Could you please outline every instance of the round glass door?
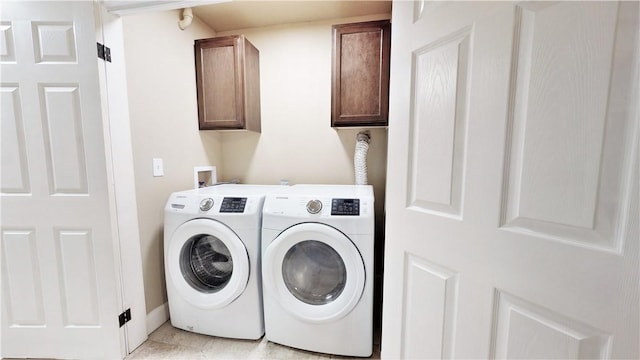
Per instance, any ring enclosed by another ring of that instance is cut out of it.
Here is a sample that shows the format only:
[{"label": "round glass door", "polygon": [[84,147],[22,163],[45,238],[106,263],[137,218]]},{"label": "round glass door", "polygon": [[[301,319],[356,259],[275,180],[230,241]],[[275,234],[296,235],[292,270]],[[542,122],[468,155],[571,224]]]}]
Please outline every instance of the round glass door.
[{"label": "round glass door", "polygon": [[346,235],[331,226],[318,223],[303,223],[291,227],[280,233],[266,249],[263,255],[263,286],[267,295],[275,297],[275,301],[286,311],[302,320],[315,323],[335,321],[349,313],[358,303],[364,290],[365,280],[365,272],[364,263],[358,249]]},{"label": "round glass door", "polygon": [[208,293],[214,293],[218,291],[228,284],[233,272],[233,259],[230,251],[223,241],[216,237],[208,234],[204,235],[200,234],[189,239],[182,248],[180,259],[180,267],[183,275],[187,281],[194,289]]},{"label": "round glass door", "polygon": [[282,267],[283,280],[288,290],[299,300],[311,305],[323,305],[334,301],[343,291],[345,287],[347,276],[345,264],[339,254],[330,246],[320,241],[314,240],[305,240],[291,247],[284,256]]},{"label": "round glass door", "polygon": [[209,219],[195,219],[180,225],[171,236],[165,262],[168,278],[168,286],[175,290],[178,295],[193,305],[205,309],[219,308],[227,305],[236,299],[245,290],[249,277],[249,260],[247,251],[241,239],[230,229],[225,225],[215,220]]}]

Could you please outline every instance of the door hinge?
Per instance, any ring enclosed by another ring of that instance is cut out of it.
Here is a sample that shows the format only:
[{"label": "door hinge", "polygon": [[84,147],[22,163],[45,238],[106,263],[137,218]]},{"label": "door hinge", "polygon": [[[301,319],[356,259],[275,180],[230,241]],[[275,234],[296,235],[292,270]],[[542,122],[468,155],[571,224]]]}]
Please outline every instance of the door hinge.
[{"label": "door hinge", "polygon": [[110,48],[102,44],[98,43],[97,44],[97,49],[98,57],[106,61],[111,62],[111,55]]},{"label": "door hinge", "polygon": [[127,309],[119,315],[119,327],[121,327],[125,324],[131,320],[131,310],[129,309]]}]

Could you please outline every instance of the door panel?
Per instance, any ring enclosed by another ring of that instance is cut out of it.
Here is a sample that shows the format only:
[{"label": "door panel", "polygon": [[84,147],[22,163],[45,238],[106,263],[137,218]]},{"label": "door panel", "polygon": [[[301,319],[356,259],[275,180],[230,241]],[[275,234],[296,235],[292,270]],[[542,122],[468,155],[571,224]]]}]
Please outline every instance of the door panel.
[{"label": "door panel", "polygon": [[[3,254],[3,276],[2,280],[6,287],[4,288],[5,296],[3,300],[6,304],[8,317],[6,320],[9,326],[45,326],[44,311],[44,300],[42,294],[42,283],[40,273],[39,258],[35,241],[35,230],[6,230],[1,234],[4,241]],[[10,274],[21,274],[21,280],[7,275]],[[5,254],[13,254],[9,257]]]},{"label": "door panel", "polygon": [[[631,131],[629,117],[619,116],[626,110],[624,102],[620,103],[631,92],[629,80],[613,77],[621,72],[630,74],[632,70],[628,65],[619,64],[611,70],[616,54],[620,62],[622,46],[616,47],[616,37],[621,45],[628,45],[626,29],[616,24],[625,24],[624,15],[616,3],[596,3],[563,3],[525,4],[516,6],[516,35],[512,63],[512,82],[509,97],[509,133],[503,197],[502,226],[516,232],[535,233],[543,239],[572,242],[578,245],[620,251],[625,199],[629,198],[627,183],[630,177],[629,161],[625,161],[632,138],[624,135]],[[566,26],[570,31],[561,31]]]},{"label": "door panel", "polygon": [[391,94],[383,319],[382,356],[393,358],[636,358],[640,356],[637,320],[639,315],[638,242],[638,2],[411,2],[397,1],[393,7]]},{"label": "door panel", "polygon": [[79,84],[66,84],[62,86],[51,84],[45,84],[39,83],[40,100],[44,135],[45,155],[49,177],[49,193],[54,194],[87,194],[87,175],[81,122],[82,118],[79,99],[80,93]]},{"label": "door panel", "polygon": [[1,98],[1,114],[3,121],[2,133],[1,137],[3,148],[1,159],[3,168],[1,181],[3,186],[0,190],[3,193],[30,193],[30,187],[25,144],[24,125],[21,111],[20,98],[20,89],[17,84],[4,84],[0,89]]},{"label": "door panel", "polygon": [[470,36],[470,27],[461,30],[427,45],[413,52],[412,66],[415,72],[413,76],[410,130],[411,135],[408,201],[408,205],[414,209],[455,218],[461,218],[462,185],[464,181],[465,137],[468,101],[468,77]]},{"label": "door panel", "polygon": [[591,359],[608,358],[612,337],[608,334],[574,319],[570,319],[504,292],[498,290],[495,295],[496,302],[494,310],[495,317],[494,330],[492,336],[492,358],[504,358],[508,359],[523,358],[552,359],[577,359],[584,358]]},{"label": "door panel", "polygon": [[455,313],[457,297],[458,279],[457,274],[413,255],[408,255],[405,259],[405,272],[406,284],[403,305],[407,312],[404,316],[402,347],[403,351],[401,358],[429,359],[442,358],[451,358],[453,351],[453,338],[455,323]]},{"label": "door panel", "polygon": [[96,271],[93,257],[94,239],[90,230],[55,229],[55,233],[57,256],[60,261],[58,267],[59,276],[61,281],[62,307],[63,322],[64,326],[99,326],[98,297],[96,279],[94,275]]},{"label": "door panel", "polygon": [[121,358],[120,331],[117,320],[121,304],[107,180],[107,170],[98,78],[93,2],[2,2],[0,62],[2,66],[2,194],[2,357],[86,358],[90,357]]},{"label": "door panel", "polygon": [[34,46],[35,63],[45,64],[43,63],[52,64],[73,63],[77,61],[75,32],[73,21],[31,21]]}]

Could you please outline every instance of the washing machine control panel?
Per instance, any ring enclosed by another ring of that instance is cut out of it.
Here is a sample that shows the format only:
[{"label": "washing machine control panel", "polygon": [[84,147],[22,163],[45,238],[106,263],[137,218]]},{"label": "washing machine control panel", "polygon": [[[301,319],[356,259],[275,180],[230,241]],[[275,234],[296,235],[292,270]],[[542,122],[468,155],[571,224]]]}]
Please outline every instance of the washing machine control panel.
[{"label": "washing machine control panel", "polygon": [[349,199],[333,198],[332,201],[331,214],[332,216],[336,215],[340,216],[344,215],[349,216],[360,216],[360,199]]},{"label": "washing machine control panel", "polygon": [[224,197],[220,209],[220,213],[243,213],[247,202],[247,197]]}]

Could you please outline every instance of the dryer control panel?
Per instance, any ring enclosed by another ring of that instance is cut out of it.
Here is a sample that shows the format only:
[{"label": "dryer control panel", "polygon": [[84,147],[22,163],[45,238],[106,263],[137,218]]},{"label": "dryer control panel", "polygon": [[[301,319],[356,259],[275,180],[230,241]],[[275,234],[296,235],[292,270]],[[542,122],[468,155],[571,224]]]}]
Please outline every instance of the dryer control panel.
[{"label": "dryer control panel", "polygon": [[332,200],[331,215],[333,216],[337,215],[350,216],[360,216],[360,199],[349,199],[333,198]]},{"label": "dryer control panel", "polygon": [[247,197],[224,197],[220,209],[220,213],[243,213],[247,202]]}]

